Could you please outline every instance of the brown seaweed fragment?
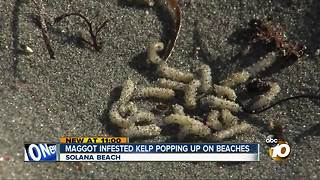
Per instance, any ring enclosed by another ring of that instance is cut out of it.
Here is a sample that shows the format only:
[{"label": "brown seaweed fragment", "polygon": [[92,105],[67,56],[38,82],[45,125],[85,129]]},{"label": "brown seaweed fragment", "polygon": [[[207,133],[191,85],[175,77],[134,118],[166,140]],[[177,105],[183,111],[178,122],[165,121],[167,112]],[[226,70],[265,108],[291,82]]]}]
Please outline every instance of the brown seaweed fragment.
[{"label": "brown seaweed fragment", "polygon": [[288,41],[286,36],[282,29],[279,25],[275,25],[271,20],[266,20],[254,19],[250,21],[249,25],[253,33],[252,37],[252,41],[255,42],[260,41],[268,45],[273,49],[279,51],[283,57],[287,60],[291,60],[295,61],[299,59],[303,56],[306,49],[307,48],[303,45],[297,43],[293,43]]},{"label": "brown seaweed fragment", "polygon": [[150,7],[154,7],[163,9],[164,15],[169,15],[169,19],[171,22],[170,26],[173,26],[167,29],[171,30],[170,31],[170,37],[165,44],[165,49],[161,49],[161,57],[165,63],[170,56],[173,50],[180,31],[181,25],[181,11],[178,0],[123,0],[123,2],[129,5],[146,6]]},{"label": "brown seaweed fragment", "polygon": [[49,54],[51,59],[55,59],[54,51],[51,45],[50,39],[48,33],[48,31],[45,19],[44,18],[46,14],[44,11],[44,8],[42,0],[32,0],[32,2],[34,5],[36,9],[38,17],[39,17],[38,21],[40,30],[41,28],[42,37],[46,46],[46,48]]},{"label": "brown seaweed fragment", "polygon": [[161,56],[164,61],[168,61],[166,60],[170,57],[175,45],[177,39],[180,31],[181,25],[181,10],[179,6],[179,4],[177,0],[166,0],[166,2],[165,4],[168,9],[168,11],[174,24],[174,29],[173,29],[171,37],[167,44],[165,49],[163,55]]},{"label": "brown seaweed fragment", "polygon": [[87,26],[89,34],[90,34],[91,41],[90,41],[83,39],[81,39],[92,47],[97,51],[100,51],[102,47],[101,41],[100,43],[98,40],[99,34],[109,21],[109,19],[106,20],[99,24],[98,26],[94,27],[93,26],[93,22],[91,21],[85,16],[77,12],[73,12],[69,13],[66,13],[59,16],[54,19],[54,23],[58,23],[64,19],[71,16],[75,16],[78,17],[84,21]]}]

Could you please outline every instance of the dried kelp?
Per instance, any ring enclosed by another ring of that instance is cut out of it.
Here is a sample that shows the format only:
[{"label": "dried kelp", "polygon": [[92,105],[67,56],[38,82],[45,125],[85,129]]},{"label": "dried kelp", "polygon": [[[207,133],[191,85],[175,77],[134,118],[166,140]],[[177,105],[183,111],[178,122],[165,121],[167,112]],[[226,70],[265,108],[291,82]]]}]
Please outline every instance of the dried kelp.
[{"label": "dried kelp", "polygon": [[181,25],[181,21],[182,15],[181,10],[179,6],[178,0],[126,0],[126,2],[132,5],[155,7],[162,12],[161,16],[162,15],[168,19],[170,23],[170,34],[169,33],[170,38],[166,41],[165,48],[163,52],[160,57],[166,62],[169,57],[170,57],[173,50],[180,31]]},{"label": "dried kelp", "polygon": [[104,21],[97,26],[95,27],[93,26],[93,22],[91,21],[85,16],[80,13],[76,12],[72,12],[70,13],[66,13],[59,16],[54,19],[54,23],[58,23],[68,17],[73,16],[78,17],[84,21],[87,26],[89,34],[90,34],[91,41],[86,40],[83,38],[81,39],[95,49],[97,51],[99,51],[101,48],[102,46],[100,41],[99,43],[99,35],[100,33],[110,20],[108,19]]},{"label": "dried kelp", "polygon": [[46,48],[49,54],[51,59],[55,59],[55,56],[54,51],[51,45],[51,41],[48,34],[48,31],[45,19],[46,14],[44,8],[44,6],[42,0],[32,0],[33,5],[34,5],[39,19],[38,20],[39,28],[41,29],[42,37],[46,46]]}]

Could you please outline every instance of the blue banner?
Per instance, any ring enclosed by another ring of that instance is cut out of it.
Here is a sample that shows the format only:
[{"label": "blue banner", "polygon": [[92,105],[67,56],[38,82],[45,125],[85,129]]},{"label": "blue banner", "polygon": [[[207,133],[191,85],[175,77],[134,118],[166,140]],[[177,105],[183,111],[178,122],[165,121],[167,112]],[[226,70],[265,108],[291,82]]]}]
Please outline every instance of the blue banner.
[{"label": "blue banner", "polygon": [[212,144],[214,143],[208,144],[182,144],[177,144],[60,144],[60,153],[258,153],[259,149],[259,144]]}]

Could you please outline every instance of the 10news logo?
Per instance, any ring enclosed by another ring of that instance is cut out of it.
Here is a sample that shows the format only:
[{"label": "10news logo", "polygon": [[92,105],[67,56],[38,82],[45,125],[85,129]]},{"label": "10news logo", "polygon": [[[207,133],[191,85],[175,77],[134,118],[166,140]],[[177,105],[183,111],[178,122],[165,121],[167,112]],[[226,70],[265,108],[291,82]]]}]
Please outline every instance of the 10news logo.
[{"label": "10news logo", "polygon": [[274,160],[278,161],[283,160],[289,157],[290,153],[291,153],[291,149],[288,143],[288,142],[283,139],[278,139],[273,135],[269,135],[266,140],[267,145],[269,146],[268,155]]}]

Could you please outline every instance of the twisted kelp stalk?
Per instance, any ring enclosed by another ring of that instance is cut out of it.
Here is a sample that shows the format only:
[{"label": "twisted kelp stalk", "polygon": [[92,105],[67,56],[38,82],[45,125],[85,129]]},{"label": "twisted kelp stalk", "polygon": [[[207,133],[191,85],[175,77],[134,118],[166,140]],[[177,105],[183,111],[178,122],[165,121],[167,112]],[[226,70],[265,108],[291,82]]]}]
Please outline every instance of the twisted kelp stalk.
[{"label": "twisted kelp stalk", "polygon": [[171,38],[168,42],[164,53],[161,58],[165,61],[169,58],[175,45],[177,39],[181,28],[181,11],[179,5],[178,0],[166,0],[164,4],[165,4],[167,8],[173,22],[174,26],[173,32]]},{"label": "twisted kelp stalk", "polygon": [[41,29],[42,37],[46,46],[46,47],[51,59],[55,59],[55,56],[54,51],[51,45],[50,39],[48,33],[48,31],[45,19],[46,13],[44,11],[44,6],[42,0],[32,0],[33,5],[34,5],[39,18],[38,20],[39,28]]},{"label": "twisted kelp stalk", "polygon": [[165,50],[164,48],[162,55],[160,56],[165,62],[170,57],[173,50],[181,28],[181,10],[179,6],[178,0],[122,0],[132,5],[155,7],[163,10],[164,14],[165,15],[169,15],[169,19],[171,27],[169,28],[171,32],[170,33],[170,38],[166,43]]},{"label": "twisted kelp stalk", "polygon": [[91,42],[84,39],[82,40],[85,42],[95,49],[97,51],[99,51],[101,48],[101,44],[102,43],[98,42],[98,37],[100,33],[110,20],[109,19],[104,21],[97,26],[95,27],[93,26],[93,22],[91,21],[85,16],[77,12],[71,12],[73,13],[69,13],[63,14],[59,16],[54,19],[54,22],[57,23],[68,17],[73,16],[78,17],[84,21],[87,26],[89,34],[90,34]]}]

